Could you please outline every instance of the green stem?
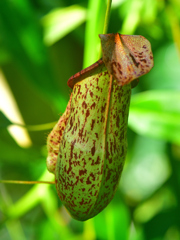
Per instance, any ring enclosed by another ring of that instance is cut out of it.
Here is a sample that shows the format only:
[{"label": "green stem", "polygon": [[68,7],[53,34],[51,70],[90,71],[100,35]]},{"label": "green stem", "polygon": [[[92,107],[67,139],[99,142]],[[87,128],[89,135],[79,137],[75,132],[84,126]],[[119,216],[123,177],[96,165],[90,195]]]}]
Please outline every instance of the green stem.
[{"label": "green stem", "polygon": [[[173,190],[177,200],[177,209],[179,213],[180,210],[180,193],[179,188],[180,190],[180,185],[179,174],[180,164],[178,160],[174,155],[172,151],[172,148],[170,144],[168,144],[167,147],[167,149],[171,165],[172,171],[171,177],[172,185]],[[180,216],[178,215],[177,214],[179,225],[180,223]]]},{"label": "green stem", "polygon": [[45,130],[52,129],[57,122],[58,121],[54,122],[48,123],[36,125],[25,125],[14,123],[11,124],[19,127],[25,128],[29,131],[41,131]]},{"label": "green stem", "polygon": [[100,46],[100,42],[98,36],[98,34],[102,34],[103,31],[104,35],[107,32],[110,15],[111,4],[112,0],[108,0],[106,5],[106,0],[89,0],[88,9],[88,15],[86,24],[85,37],[84,59],[83,68],[87,67],[91,64],[98,60],[101,56]]},{"label": "green stem", "polygon": [[53,181],[26,181],[12,180],[0,180],[0,183],[13,184],[43,184],[41,183],[46,184],[55,184],[55,182]]},{"label": "green stem", "polygon": [[110,16],[110,12],[111,8],[112,0],[108,0],[107,5],[107,7],[105,17],[104,25],[103,34],[106,34],[108,29],[108,27]]},{"label": "green stem", "polygon": [[[104,23],[103,34],[106,34],[108,29],[109,21],[110,17],[110,13],[112,0],[108,0],[107,5],[105,16]],[[101,56],[101,50],[99,53],[99,59]]]}]

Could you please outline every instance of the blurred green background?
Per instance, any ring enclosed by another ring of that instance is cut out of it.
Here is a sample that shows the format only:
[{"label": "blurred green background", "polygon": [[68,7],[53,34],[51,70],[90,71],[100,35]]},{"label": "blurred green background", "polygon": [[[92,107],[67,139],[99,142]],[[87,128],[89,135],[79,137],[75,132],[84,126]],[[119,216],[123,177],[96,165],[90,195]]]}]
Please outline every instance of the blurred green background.
[{"label": "blurred green background", "polygon": [[[0,240],[7,240],[42,240],[50,239],[75,240],[120,240],[180,240],[180,234],[180,0],[113,0],[108,32],[118,32],[122,34],[144,35],[151,43],[154,56],[154,67],[151,72],[141,78],[138,86],[133,89],[129,117],[128,142],[128,153],[125,166],[117,193],[107,208],[94,218],[84,222],[76,221],[70,217],[61,203],[56,193],[55,186],[39,184],[34,186],[24,185],[0,184]],[[0,0],[0,156],[0,179],[9,180],[53,180],[53,175],[46,171],[46,138],[54,123],[64,111],[71,92],[67,85],[67,81],[70,76],[98,60],[100,52],[100,42],[98,36],[103,30],[104,19],[106,7],[106,0]],[[11,125],[12,122],[30,126],[28,129]]]}]

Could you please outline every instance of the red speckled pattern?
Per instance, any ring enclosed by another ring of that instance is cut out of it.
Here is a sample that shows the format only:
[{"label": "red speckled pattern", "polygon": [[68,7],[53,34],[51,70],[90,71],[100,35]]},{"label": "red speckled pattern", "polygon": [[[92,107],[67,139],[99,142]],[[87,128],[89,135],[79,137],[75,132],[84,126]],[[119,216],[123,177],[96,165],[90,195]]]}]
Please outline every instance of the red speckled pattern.
[{"label": "red speckled pattern", "polygon": [[142,36],[138,35],[124,35],[117,33],[113,34],[100,34],[101,43],[103,55],[103,60],[108,70],[118,82],[118,85],[122,86],[125,84],[129,83],[133,80],[149,72],[152,68],[154,63],[153,60],[153,56],[150,43],[147,39]]},{"label": "red speckled pattern", "polygon": [[139,77],[150,71],[153,66],[153,57],[150,44],[148,40],[141,36],[117,34],[100,34],[103,56],[100,60],[87,68],[72,76],[68,81],[68,85],[73,89],[69,103],[65,112],[48,137],[48,151],[47,166],[49,171],[55,173],[56,188],[59,196],[62,202],[75,219],[83,221],[93,217],[103,210],[111,200],[115,194],[122,171],[127,150],[127,131],[128,115],[131,91],[131,82],[132,87],[136,85]]},{"label": "red speckled pattern", "polygon": [[62,116],[60,118],[58,122],[48,136],[47,141],[47,146],[48,154],[46,163],[48,171],[54,173],[56,165],[60,142],[65,128],[66,127],[70,112],[70,110],[71,96],[66,109],[66,110]]},{"label": "red speckled pattern", "polygon": [[92,76],[85,79],[75,85],[73,89],[69,118],[61,140],[57,163],[55,172],[56,180],[56,186],[59,197],[70,213],[75,219],[82,220],[86,220],[96,215],[103,209],[104,209],[114,196],[122,171],[127,150],[127,136],[126,138],[129,105],[131,92],[131,88],[130,84],[123,86],[118,86],[116,80],[110,80],[110,76],[107,71],[104,65],[101,65]]}]

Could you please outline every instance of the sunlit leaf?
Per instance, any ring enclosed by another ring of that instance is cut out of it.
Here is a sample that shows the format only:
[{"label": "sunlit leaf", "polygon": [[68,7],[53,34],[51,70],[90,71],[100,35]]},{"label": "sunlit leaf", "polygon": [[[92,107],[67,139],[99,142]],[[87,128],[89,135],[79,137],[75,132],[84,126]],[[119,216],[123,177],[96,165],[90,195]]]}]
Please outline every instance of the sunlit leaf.
[{"label": "sunlit leaf", "polygon": [[[48,56],[46,47],[44,46],[40,26],[36,18],[34,18],[33,8],[28,0],[22,1],[24,2],[14,1],[10,4],[6,1],[0,1],[0,30],[3,41],[6,47],[11,55],[12,59],[11,60],[22,75],[25,75],[26,79],[30,84],[38,89],[40,93],[48,97],[59,110],[63,111],[66,104],[62,97],[59,94],[58,87],[53,74]],[[18,79],[16,79],[17,83],[18,85]]]},{"label": "sunlit leaf", "polygon": [[153,218],[155,215],[162,211],[164,211],[171,208],[171,207],[175,207],[176,203],[175,204],[175,199],[171,190],[167,188],[163,188],[146,201],[139,205],[134,212],[134,216],[137,222],[146,222]]},{"label": "sunlit leaf", "polygon": [[166,91],[151,91],[138,94],[133,96],[131,102],[129,120],[129,126],[135,131],[140,134],[166,140],[175,143],[180,144],[180,91]]},{"label": "sunlit leaf", "polygon": [[165,150],[165,143],[161,141],[156,139],[139,136],[137,136],[134,141],[133,149],[130,154],[131,160],[125,167],[120,184],[121,187],[126,196],[133,201],[141,201],[145,199],[155,192],[155,191],[161,187],[163,183],[167,180],[170,175],[171,170],[169,166],[167,157],[164,152]]},{"label": "sunlit leaf", "polygon": [[126,12],[127,10],[126,15],[123,21],[123,23],[120,32],[123,34],[133,34],[135,31],[139,23],[142,9],[144,4],[144,1],[139,0],[135,0],[133,1],[126,1],[125,4],[127,5]]},{"label": "sunlit leaf", "polygon": [[72,5],[72,6],[66,8],[62,8],[56,9],[53,10],[42,18],[42,24],[44,28],[44,41],[47,45],[51,45],[59,40],[72,31],[86,20],[86,9],[80,6],[76,5]]},{"label": "sunlit leaf", "polygon": [[145,80],[144,78],[144,83],[141,84],[145,84],[146,88],[149,89],[164,89],[168,90],[169,89],[180,90],[180,83],[179,79],[180,73],[180,62],[177,50],[175,46],[175,44],[171,43],[169,44],[165,43],[157,49],[154,55],[154,59],[155,65],[151,72],[147,74]]}]

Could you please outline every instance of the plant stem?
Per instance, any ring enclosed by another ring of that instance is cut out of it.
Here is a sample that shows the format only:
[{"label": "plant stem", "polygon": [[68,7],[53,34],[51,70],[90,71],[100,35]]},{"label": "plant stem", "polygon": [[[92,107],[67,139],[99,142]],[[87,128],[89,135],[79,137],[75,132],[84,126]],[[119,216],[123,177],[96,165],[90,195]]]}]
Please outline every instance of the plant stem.
[{"label": "plant stem", "polygon": [[[106,34],[107,33],[110,16],[110,13],[112,0],[108,0],[107,5],[105,16],[104,23],[103,34]],[[99,59],[101,56],[101,50],[99,53]]]},{"label": "plant stem", "polygon": [[108,0],[107,4],[107,8],[106,11],[104,25],[103,34],[106,34],[107,33],[110,16],[110,13],[112,0]]},{"label": "plant stem", "polygon": [[43,184],[41,183],[46,184],[55,184],[55,182],[53,181],[20,181],[16,180],[18,181],[12,180],[0,180],[0,183],[17,184]]},{"label": "plant stem", "polygon": [[11,124],[19,127],[25,128],[29,131],[40,131],[52,129],[57,122],[57,121],[55,122],[47,123],[43,124],[33,125],[24,125],[16,123],[13,123]]}]

